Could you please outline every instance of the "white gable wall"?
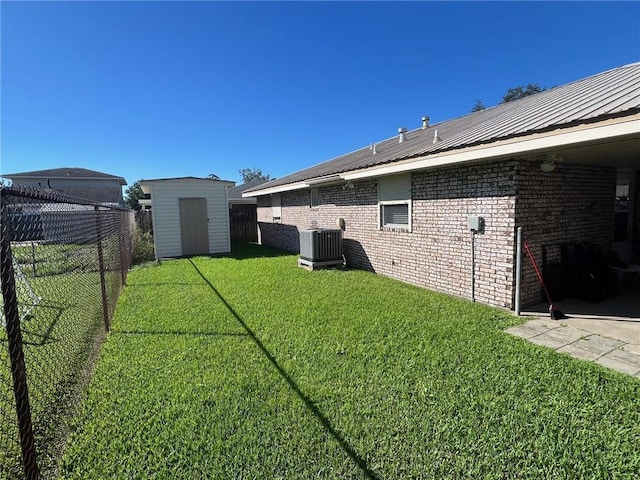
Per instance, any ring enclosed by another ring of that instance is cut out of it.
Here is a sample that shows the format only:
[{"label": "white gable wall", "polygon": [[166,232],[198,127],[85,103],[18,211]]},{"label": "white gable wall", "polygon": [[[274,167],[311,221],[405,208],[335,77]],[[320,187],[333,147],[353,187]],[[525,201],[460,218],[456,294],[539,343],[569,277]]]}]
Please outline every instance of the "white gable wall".
[{"label": "white gable wall", "polygon": [[154,243],[156,258],[178,257],[182,255],[182,249],[180,223],[179,198],[206,198],[207,204],[209,247],[209,253],[213,254],[230,252],[231,248],[227,196],[227,189],[230,183],[199,179],[170,179],[150,181],[144,186],[148,186],[151,194]]}]

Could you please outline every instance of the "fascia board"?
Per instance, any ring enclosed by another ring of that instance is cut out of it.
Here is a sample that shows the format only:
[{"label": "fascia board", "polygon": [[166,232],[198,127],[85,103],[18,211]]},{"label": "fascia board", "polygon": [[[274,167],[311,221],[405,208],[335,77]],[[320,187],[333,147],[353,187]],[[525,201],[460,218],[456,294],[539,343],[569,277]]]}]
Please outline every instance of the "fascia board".
[{"label": "fascia board", "polygon": [[249,192],[243,192],[242,194],[243,198],[254,197],[294,190],[302,189],[310,187],[306,182],[294,182],[296,183],[287,184]]},{"label": "fascia board", "polygon": [[435,167],[453,165],[483,160],[496,159],[514,156],[519,156],[561,147],[569,147],[600,140],[613,139],[636,134],[640,134],[640,119],[636,118],[628,121],[607,125],[553,134],[540,134],[534,138],[517,141],[509,141],[488,147],[468,149],[464,151],[450,152],[435,155],[416,158],[408,161],[375,167],[363,170],[344,173],[343,178],[348,181],[418,170],[422,170]]}]

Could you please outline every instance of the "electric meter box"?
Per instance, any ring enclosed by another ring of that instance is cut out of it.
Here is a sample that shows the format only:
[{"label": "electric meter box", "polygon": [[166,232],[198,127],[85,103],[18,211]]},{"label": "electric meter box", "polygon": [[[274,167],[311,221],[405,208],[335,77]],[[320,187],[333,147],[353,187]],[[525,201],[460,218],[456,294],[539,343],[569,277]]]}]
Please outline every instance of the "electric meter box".
[{"label": "electric meter box", "polygon": [[484,227],[484,220],[482,217],[478,216],[468,216],[468,228],[473,231],[478,232],[482,232]]}]

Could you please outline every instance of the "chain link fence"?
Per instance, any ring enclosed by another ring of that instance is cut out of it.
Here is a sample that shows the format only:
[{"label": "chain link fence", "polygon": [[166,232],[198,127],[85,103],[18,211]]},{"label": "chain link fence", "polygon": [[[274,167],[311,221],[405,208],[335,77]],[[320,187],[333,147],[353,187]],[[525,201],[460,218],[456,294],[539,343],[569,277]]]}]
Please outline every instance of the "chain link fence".
[{"label": "chain link fence", "polygon": [[132,212],[71,198],[45,190],[2,187],[1,192],[1,273],[3,306],[0,316],[0,479],[49,478],[56,475],[56,463],[67,435],[74,408],[78,403],[92,370],[96,354],[104,338],[131,261],[134,220]]}]

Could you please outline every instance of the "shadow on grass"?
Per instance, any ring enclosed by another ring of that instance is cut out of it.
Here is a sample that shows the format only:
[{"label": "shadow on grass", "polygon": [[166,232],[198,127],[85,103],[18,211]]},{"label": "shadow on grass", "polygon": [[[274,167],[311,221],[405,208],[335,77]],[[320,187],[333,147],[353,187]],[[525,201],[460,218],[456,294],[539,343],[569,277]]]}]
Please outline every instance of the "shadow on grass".
[{"label": "shadow on grass", "polygon": [[[34,327],[34,322],[38,322],[40,316],[29,312],[21,322],[22,341],[23,345],[38,346],[42,346],[61,341],[52,336],[52,332],[65,311],[71,307],[60,304],[56,304],[55,302],[45,303],[40,302],[35,308],[35,310],[42,309],[50,309],[54,311],[52,318],[43,322],[40,327]],[[1,339],[0,343],[6,343],[6,339]]]},{"label": "shadow on grass", "polygon": [[203,254],[185,255],[163,258],[152,264],[155,265],[165,262],[184,259],[188,260],[199,257],[204,258],[221,258],[226,259],[241,260],[257,258],[270,258],[297,255],[296,253],[282,250],[253,243],[233,243],[231,252],[227,253],[213,254]]},{"label": "shadow on grass", "polygon": [[201,286],[201,283],[193,282],[195,283],[185,282],[153,282],[149,283],[141,282],[137,282],[133,283],[127,283],[127,288],[134,287],[143,287],[147,286],[151,287],[164,286]]},{"label": "shadow on grass", "polygon": [[270,247],[260,245],[253,243],[232,243],[232,252],[229,254],[221,256],[224,258],[231,258],[239,260],[255,258],[270,258],[295,255],[294,253]]},{"label": "shadow on grass", "polygon": [[136,331],[116,330],[112,330],[109,334],[134,335],[156,335],[160,336],[164,335],[169,336],[177,335],[192,336],[219,336],[223,337],[227,336],[232,337],[247,337],[249,333],[231,332],[194,332],[175,330],[177,331]]},{"label": "shadow on grass", "polygon": [[304,403],[305,405],[318,420],[329,434],[335,439],[346,453],[356,464],[368,479],[379,479],[380,477],[373,471],[368,466],[366,462],[338,431],[332,426],[329,420],[306,394],[302,392],[300,388],[292,377],[287,373],[257,336],[200,270],[190,258],[189,261],[197,272],[240,324],[249,336],[289,386]]}]

